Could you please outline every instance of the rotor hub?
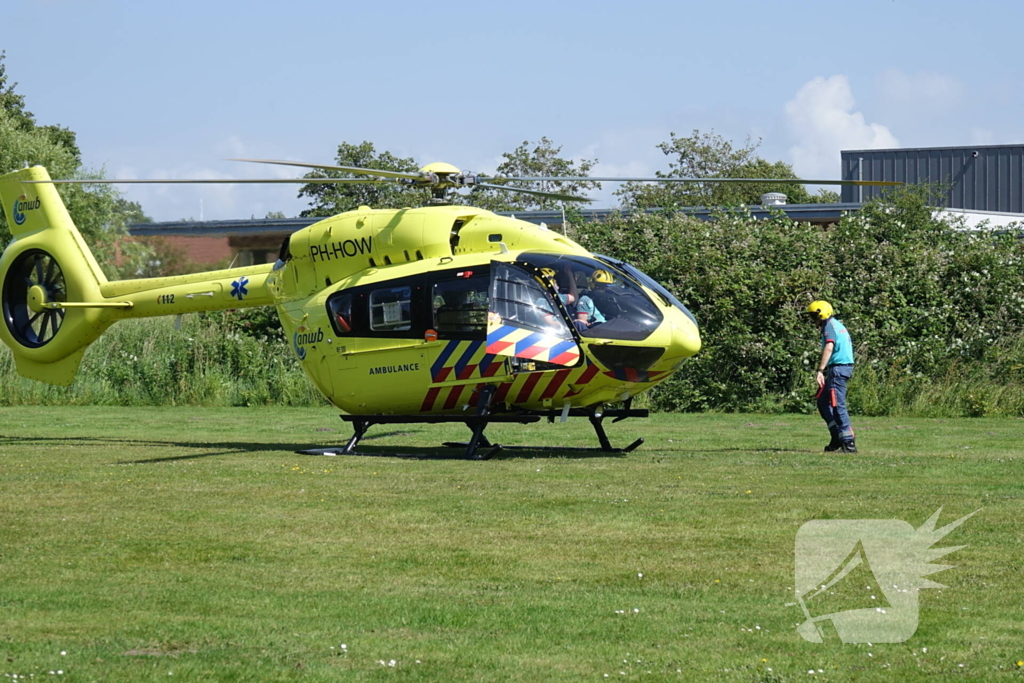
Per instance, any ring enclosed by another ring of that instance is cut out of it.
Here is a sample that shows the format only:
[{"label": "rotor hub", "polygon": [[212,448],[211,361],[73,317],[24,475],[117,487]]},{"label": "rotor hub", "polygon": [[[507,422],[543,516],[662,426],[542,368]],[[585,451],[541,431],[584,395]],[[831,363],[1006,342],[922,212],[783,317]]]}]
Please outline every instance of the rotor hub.
[{"label": "rotor hub", "polygon": [[431,194],[430,205],[442,205],[450,203],[448,196],[450,191],[465,185],[463,173],[456,166],[442,162],[435,162],[421,168],[420,173],[423,177],[422,183],[429,186]]},{"label": "rotor hub", "polygon": [[38,313],[44,310],[44,304],[48,302],[47,292],[44,286],[37,284],[30,287],[27,293],[27,304],[30,310],[34,313]]},{"label": "rotor hub", "polygon": [[458,168],[450,164],[443,162],[436,162],[426,165],[420,169],[420,172],[426,175],[436,175],[440,177],[449,176],[458,176],[462,172]]},{"label": "rotor hub", "polygon": [[16,342],[27,348],[38,348],[46,345],[56,336],[67,314],[63,308],[54,309],[47,306],[52,303],[62,303],[67,301],[67,286],[61,267],[52,255],[42,249],[29,249],[16,257],[3,278],[1,306],[4,322]]}]

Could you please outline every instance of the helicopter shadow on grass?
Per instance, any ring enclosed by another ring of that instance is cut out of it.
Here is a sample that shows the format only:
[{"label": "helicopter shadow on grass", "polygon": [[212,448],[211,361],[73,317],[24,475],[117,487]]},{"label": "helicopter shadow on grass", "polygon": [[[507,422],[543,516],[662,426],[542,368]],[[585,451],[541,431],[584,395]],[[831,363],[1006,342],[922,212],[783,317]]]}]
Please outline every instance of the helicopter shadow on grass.
[{"label": "helicopter shadow on grass", "polygon": [[[180,448],[195,447],[225,449],[218,452],[164,457],[127,461],[118,461],[114,464],[153,464],[194,459],[239,453],[252,453],[285,451],[293,454],[299,451],[310,448],[310,444],[264,443],[225,442],[217,443],[201,444],[193,442],[186,443],[166,442],[154,442],[161,445]],[[364,437],[364,440],[411,434],[411,431],[395,431]]]},{"label": "helicopter shadow on grass", "polygon": [[[245,453],[255,454],[259,453],[286,452],[290,454],[309,449],[338,450],[336,457],[356,458],[369,457],[420,460],[465,460],[465,449],[456,447],[413,447],[361,446],[356,454],[342,454],[343,445],[332,446],[311,444],[244,442],[240,441],[218,442],[180,441],[77,436],[59,437],[27,436],[9,436],[0,434],[0,445],[28,447],[35,445],[46,448],[84,446],[108,446],[136,447],[141,451],[169,448],[182,449],[202,449],[203,452],[148,458],[115,460],[110,464],[123,465],[137,465],[166,463]],[[564,458],[569,459],[620,458],[629,454],[622,452],[607,452],[596,449],[569,450],[555,446],[510,446],[494,454],[489,460],[538,459]],[[397,436],[406,436],[419,430],[402,430],[367,435],[362,438],[362,442]],[[484,453],[489,449],[482,447],[477,452]]]},{"label": "helicopter shadow on grass", "polygon": [[[357,452],[349,454],[342,453],[343,446],[338,446],[335,455],[312,455],[308,457],[329,457],[362,458],[366,457],[417,460],[467,460],[464,447],[400,447],[393,449],[381,446],[360,447]],[[487,459],[492,461],[503,460],[522,460],[563,458],[567,459],[622,458],[629,454],[624,452],[607,452],[596,449],[585,449],[571,450],[554,446],[550,447],[538,446],[506,446]],[[482,446],[476,451],[481,454],[486,453],[490,448]]]},{"label": "helicopter shadow on grass", "polygon": [[[110,463],[118,465],[154,464],[243,453],[286,452],[292,453],[309,448],[311,444],[236,442],[163,441],[154,439],[131,439],[127,438],[72,436],[64,437],[22,436],[11,436],[0,434],[0,448],[7,446],[29,447],[35,445],[46,448],[84,446],[118,446],[137,447],[141,450],[148,450],[166,448],[213,450],[208,452],[133,460],[120,459]],[[366,440],[410,434],[409,430],[403,431],[387,432],[365,437]]]},{"label": "helicopter shadow on grass", "polygon": [[[341,453],[345,445],[241,442],[164,441],[152,439],[131,439],[107,437],[71,437],[9,436],[0,434],[0,448],[6,445],[24,447],[34,445],[45,447],[74,446],[135,446],[142,450],[158,448],[201,449],[206,452],[131,460],[116,460],[112,464],[122,465],[153,464],[197,459],[243,453],[296,452],[315,449],[337,451],[335,456],[306,456],[311,457],[370,457],[421,460],[465,460],[465,449],[458,447],[413,447],[363,446],[363,442],[398,436],[409,435],[420,430],[397,430],[363,436],[357,453],[349,454]],[[576,459],[621,458],[628,456],[628,452],[593,449],[568,449],[556,446],[512,446],[505,446],[489,460]],[[731,447],[712,449],[684,449],[687,455],[705,455],[745,453],[807,454],[808,449],[786,448],[741,448]],[[674,452],[649,446],[641,453],[653,451]],[[488,449],[482,445],[477,451],[484,454]]]}]

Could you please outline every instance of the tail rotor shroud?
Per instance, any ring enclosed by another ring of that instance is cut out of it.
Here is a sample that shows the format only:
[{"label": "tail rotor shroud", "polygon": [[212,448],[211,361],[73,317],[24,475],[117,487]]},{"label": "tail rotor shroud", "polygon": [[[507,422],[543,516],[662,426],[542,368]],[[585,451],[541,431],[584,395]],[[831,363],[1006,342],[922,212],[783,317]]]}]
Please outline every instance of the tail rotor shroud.
[{"label": "tail rotor shroud", "polygon": [[65,310],[61,308],[48,308],[45,304],[67,302],[67,287],[61,266],[53,255],[43,250],[35,249],[20,254],[8,271],[3,283],[2,302],[4,321],[13,337],[22,345],[29,348],[40,348],[49,343],[57,334],[65,318]]}]

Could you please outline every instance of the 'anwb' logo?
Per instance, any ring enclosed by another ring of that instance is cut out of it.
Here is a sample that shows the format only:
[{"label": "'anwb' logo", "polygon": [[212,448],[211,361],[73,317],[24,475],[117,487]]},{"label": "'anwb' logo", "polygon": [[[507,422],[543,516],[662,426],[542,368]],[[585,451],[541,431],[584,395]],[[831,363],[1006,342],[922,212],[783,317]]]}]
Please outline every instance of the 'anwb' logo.
[{"label": "'anwb' logo", "polygon": [[40,209],[41,203],[38,197],[29,201],[24,193],[15,200],[13,208],[13,215],[16,226],[24,224],[27,218],[26,213],[28,211]]},{"label": "'anwb' logo", "polygon": [[806,640],[820,644],[826,636],[826,629],[835,631],[844,643],[884,642],[893,643],[906,641],[916,632],[918,624],[918,591],[922,588],[945,587],[923,577],[955,566],[928,564],[933,560],[964,547],[930,548],[978,511],[965,516],[939,529],[935,529],[941,508],[917,530],[902,520],[815,520],[805,523],[797,533],[795,551],[795,591],[797,602],[806,617],[796,630]]}]

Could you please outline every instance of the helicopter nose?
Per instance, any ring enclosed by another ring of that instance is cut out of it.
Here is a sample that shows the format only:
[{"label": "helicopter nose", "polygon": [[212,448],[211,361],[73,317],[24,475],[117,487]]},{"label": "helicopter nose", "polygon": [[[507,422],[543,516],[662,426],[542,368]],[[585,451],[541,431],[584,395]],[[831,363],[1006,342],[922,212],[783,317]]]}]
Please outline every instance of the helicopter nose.
[{"label": "helicopter nose", "polygon": [[701,340],[698,328],[689,318],[680,314],[673,325],[672,345],[677,354],[683,357],[689,357],[695,355],[701,349]]}]

